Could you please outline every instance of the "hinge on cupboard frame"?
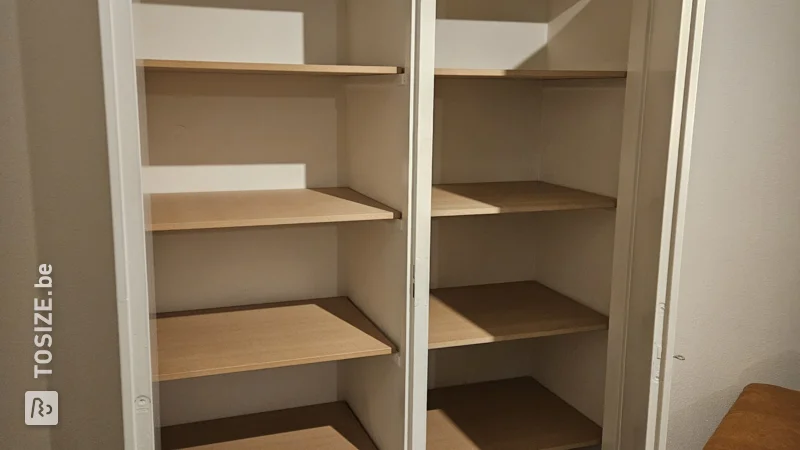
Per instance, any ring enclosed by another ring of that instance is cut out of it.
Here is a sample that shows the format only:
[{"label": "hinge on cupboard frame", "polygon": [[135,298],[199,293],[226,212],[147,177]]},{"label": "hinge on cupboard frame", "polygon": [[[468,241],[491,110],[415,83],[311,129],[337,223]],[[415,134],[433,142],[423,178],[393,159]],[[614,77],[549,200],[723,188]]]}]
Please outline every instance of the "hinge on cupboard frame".
[{"label": "hinge on cupboard frame", "polygon": [[416,304],[415,285],[416,265],[412,262],[411,269],[411,293],[412,299]]}]

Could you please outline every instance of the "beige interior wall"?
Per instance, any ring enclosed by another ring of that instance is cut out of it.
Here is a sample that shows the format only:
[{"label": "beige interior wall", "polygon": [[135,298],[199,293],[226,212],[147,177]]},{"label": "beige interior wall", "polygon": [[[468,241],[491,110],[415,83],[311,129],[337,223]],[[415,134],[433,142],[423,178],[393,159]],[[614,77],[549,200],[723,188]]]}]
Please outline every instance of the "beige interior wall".
[{"label": "beige interior wall", "polygon": [[[209,74],[149,73],[146,77],[149,166],[195,165],[199,166],[244,165],[251,167],[284,165],[284,171],[294,174],[293,165],[302,165],[302,184],[307,187],[324,187],[346,185],[346,172],[340,170],[339,159],[344,158],[343,129],[345,103],[341,79],[319,77]],[[204,181],[210,190],[218,180],[210,177]],[[264,175],[274,178],[278,175],[264,167]]]},{"label": "beige interior wall", "polygon": [[632,0],[549,0],[548,4],[550,17],[548,31],[547,67],[557,69],[627,70],[628,43],[630,36],[631,12]]},{"label": "beige interior wall", "polygon": [[436,44],[435,67],[440,68],[509,69],[546,67],[547,61],[548,20],[549,16],[547,2],[519,0],[505,0],[501,2],[488,2],[476,0],[437,0]]},{"label": "beige interior wall", "polygon": [[377,2],[373,0],[341,0],[340,12],[340,28],[345,41],[342,51],[346,53],[346,63],[357,65],[382,65],[408,67],[409,59],[409,46],[411,42],[410,3],[406,1],[384,2]]},{"label": "beige interior wall", "polygon": [[172,381],[159,383],[161,424],[165,426],[291,408],[336,401],[340,399],[337,393],[337,362],[329,362],[264,370]]},{"label": "beige interior wall", "polygon": [[538,177],[538,162],[543,140],[541,128],[541,91],[539,82],[530,80],[498,80],[442,79],[436,81],[434,95],[433,184],[476,182],[532,180]]},{"label": "beige interior wall", "polygon": [[146,0],[134,6],[135,31],[137,57],[144,58],[247,62],[264,62],[294,64],[333,64],[345,62],[344,36],[338,28],[343,0]]},{"label": "beige interior wall", "polygon": [[[96,1],[54,2],[10,1],[0,5],[0,66],[2,142],[0,149],[3,209],[2,230],[2,326],[2,397],[7,400],[0,415],[0,447],[33,449],[123,448],[123,439],[116,315],[114,267],[103,90],[97,6]],[[42,263],[53,265],[54,289],[53,374],[46,387],[59,392],[60,410],[59,427],[46,429],[25,427],[22,418],[23,391],[45,387],[33,380],[31,315],[35,266]]]},{"label": "beige interior wall", "polygon": [[800,89],[798,85],[800,29],[797,25],[800,9],[798,2],[775,0],[756,2],[737,0],[709,0],[706,11],[687,197],[680,285],[673,301],[677,301],[675,354],[686,359],[673,361],[667,444],[668,449],[701,448],[744,386],[752,382],[770,383],[800,390],[800,217],[800,178],[796,175],[800,163],[798,118],[800,114]]}]

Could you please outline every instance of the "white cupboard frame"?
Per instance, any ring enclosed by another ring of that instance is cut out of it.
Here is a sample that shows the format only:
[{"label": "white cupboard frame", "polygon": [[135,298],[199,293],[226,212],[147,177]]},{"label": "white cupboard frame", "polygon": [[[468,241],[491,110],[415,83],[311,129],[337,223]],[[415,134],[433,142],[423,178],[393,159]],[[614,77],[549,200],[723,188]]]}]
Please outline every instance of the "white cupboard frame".
[{"label": "white cupboard frame", "polygon": [[[673,244],[680,177],[684,139],[691,128],[692,88],[696,78],[696,63],[705,0],[634,0],[619,188],[611,308],[604,416],[603,449],[653,448],[662,439],[657,424],[665,415],[663,365],[669,358],[662,308],[669,310],[668,285],[672,284]],[[142,195],[140,111],[130,0],[99,0],[114,231],[125,449],[157,449],[157,390],[151,377],[151,300],[148,289],[148,240],[145,228],[146,205]],[[411,211],[407,222],[412,228],[409,311],[406,348],[406,449],[425,449],[427,379],[429,278],[430,274],[430,206],[432,167],[417,162],[431,160],[433,135],[433,82],[436,12],[436,0],[412,0],[412,57],[404,79],[413,91],[411,122]]]}]

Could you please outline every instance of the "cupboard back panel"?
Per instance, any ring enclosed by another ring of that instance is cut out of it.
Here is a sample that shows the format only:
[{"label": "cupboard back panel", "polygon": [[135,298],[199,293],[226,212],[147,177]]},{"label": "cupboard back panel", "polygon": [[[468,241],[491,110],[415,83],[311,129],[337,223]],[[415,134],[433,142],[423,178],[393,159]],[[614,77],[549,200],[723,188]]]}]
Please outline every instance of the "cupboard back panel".
[{"label": "cupboard back panel", "polygon": [[134,5],[135,42],[137,49],[137,57],[147,59],[163,59],[300,64],[335,64],[344,62],[345,46],[341,25],[344,18],[344,2],[340,0],[171,0],[167,2],[150,1]]},{"label": "cupboard back panel", "polygon": [[472,0],[437,0],[437,7],[435,67],[441,68],[484,69],[543,68],[547,63],[548,17],[548,7],[546,2],[533,2],[522,0],[514,0],[499,2],[483,2]]},{"label": "cupboard back panel", "polygon": [[[344,142],[345,98],[341,81],[322,77],[209,74],[149,73],[146,77],[148,114],[149,164],[153,166],[196,166],[245,165],[251,168],[250,178],[262,178],[263,190],[272,179],[283,178],[303,187],[325,187],[346,185],[346,175],[339,170],[345,153]],[[205,189],[212,189],[220,180],[215,175],[204,178]],[[180,178],[183,174],[175,173],[174,178]]]},{"label": "cupboard back panel", "polygon": [[535,180],[538,176],[540,152],[543,145],[543,137],[541,129],[541,95],[540,82],[525,80],[487,80],[454,79],[450,80],[438,80],[435,85],[433,163],[433,184],[500,181]]},{"label": "cupboard back panel", "polygon": [[207,377],[195,378],[160,383],[160,401],[161,425],[164,426],[201,421],[330,402],[339,400],[337,389],[337,362],[324,363]]},{"label": "cupboard back panel", "polygon": [[553,69],[618,70],[627,70],[628,47],[630,36],[631,10],[632,0],[548,0],[549,13],[547,66]]}]

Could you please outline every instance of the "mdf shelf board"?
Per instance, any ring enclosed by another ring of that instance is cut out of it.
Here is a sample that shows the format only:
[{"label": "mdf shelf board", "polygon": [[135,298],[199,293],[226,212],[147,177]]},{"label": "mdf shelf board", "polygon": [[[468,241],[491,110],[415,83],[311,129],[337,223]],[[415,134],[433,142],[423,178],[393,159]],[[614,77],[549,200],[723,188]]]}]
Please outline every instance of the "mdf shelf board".
[{"label": "mdf shelf board", "polygon": [[546,69],[542,70],[522,69],[468,69],[446,68],[435,69],[435,76],[441,78],[495,78],[518,79],[559,80],[582,79],[618,79],[627,77],[627,71],[570,70],[552,70]]},{"label": "mdf shelf board", "polygon": [[432,191],[432,217],[464,216],[532,212],[605,208],[616,208],[616,200],[613,198],[538,181],[520,181],[516,182],[499,182],[434,185]]},{"label": "mdf shelf board", "polygon": [[151,231],[160,231],[244,227],[359,221],[400,219],[400,213],[349,188],[317,188],[309,189],[162,194],[151,194]]},{"label": "mdf shelf board", "polygon": [[142,66],[148,71],[187,72],[216,73],[271,74],[298,75],[354,76],[365,75],[396,75],[404,73],[404,69],[400,67],[390,66],[331,65],[295,64],[254,63],[234,62],[198,61],[171,60],[143,59]]},{"label": "mdf shelf board", "polygon": [[331,403],[208,421],[166,427],[161,429],[161,449],[166,450],[190,449],[219,450],[260,450],[265,449],[298,450],[378,450],[356,417],[345,402]]},{"label": "mdf shelf board", "polygon": [[516,282],[435,289],[431,291],[430,302],[429,349],[435,349],[557,335],[608,329],[608,319],[601,314],[537,282]]},{"label": "mdf shelf board", "polygon": [[441,388],[428,391],[428,410],[427,449],[435,450],[465,449],[470,448],[516,450],[563,450],[580,448],[600,444],[602,431],[600,427],[529,377]]},{"label": "mdf shelf board", "polygon": [[391,354],[394,350],[393,344],[372,322],[345,297],[331,298],[160,314],[157,318],[158,360],[158,381],[165,381],[305,364]]}]

